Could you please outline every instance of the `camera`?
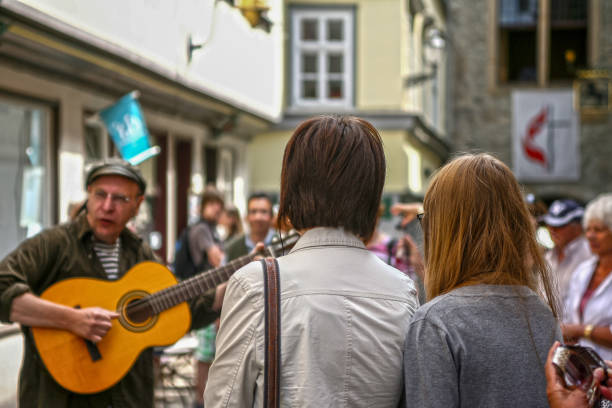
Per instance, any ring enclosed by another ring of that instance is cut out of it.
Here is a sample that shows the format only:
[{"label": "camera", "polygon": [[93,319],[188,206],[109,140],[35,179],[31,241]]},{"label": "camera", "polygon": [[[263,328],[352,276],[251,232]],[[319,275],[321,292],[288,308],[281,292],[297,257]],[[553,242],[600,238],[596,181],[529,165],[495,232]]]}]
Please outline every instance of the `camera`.
[{"label": "camera", "polygon": [[559,375],[563,380],[566,387],[572,389],[579,388],[586,392],[589,407],[597,407],[599,408],[608,407],[612,408],[612,402],[606,399],[600,398],[598,385],[592,373],[598,368],[602,368],[604,372],[604,378],[603,382],[607,382],[607,366],[605,362],[592,348],[574,345],[560,345],[555,351],[552,361],[556,368]]}]

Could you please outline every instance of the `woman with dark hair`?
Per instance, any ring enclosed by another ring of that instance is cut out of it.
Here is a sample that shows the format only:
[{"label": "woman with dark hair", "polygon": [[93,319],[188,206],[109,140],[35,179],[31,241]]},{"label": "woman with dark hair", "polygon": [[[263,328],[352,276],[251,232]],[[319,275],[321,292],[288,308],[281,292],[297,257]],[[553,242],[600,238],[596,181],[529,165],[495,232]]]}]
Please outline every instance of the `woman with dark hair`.
[{"label": "woman with dark hair", "polygon": [[548,270],[537,243],[527,207],[515,178],[506,165],[488,154],[459,156],[443,167],[432,180],[423,203],[424,213],[420,215],[424,234],[425,266],[425,286],[429,302],[417,310],[409,326],[404,357],[404,373],[407,407],[548,407],[544,370],[548,349],[562,336],[557,320],[555,296],[551,289]]},{"label": "woman with dark hair", "polygon": [[[296,129],[286,147],[283,159],[278,226],[281,231],[291,226],[303,235],[290,253],[278,259],[280,274],[281,355],[280,370],[280,405],[306,407],[338,406],[359,407],[397,407],[402,391],[402,351],[408,322],[417,305],[415,287],[410,279],[369,252],[363,243],[373,235],[385,177],[385,160],[380,136],[372,125],[358,118],[324,116],[307,120]],[[264,301],[262,267],[258,261],[241,269],[230,279],[225,297],[217,341],[217,355],[212,367],[205,395],[205,407],[243,407],[262,406],[264,361]]]}]

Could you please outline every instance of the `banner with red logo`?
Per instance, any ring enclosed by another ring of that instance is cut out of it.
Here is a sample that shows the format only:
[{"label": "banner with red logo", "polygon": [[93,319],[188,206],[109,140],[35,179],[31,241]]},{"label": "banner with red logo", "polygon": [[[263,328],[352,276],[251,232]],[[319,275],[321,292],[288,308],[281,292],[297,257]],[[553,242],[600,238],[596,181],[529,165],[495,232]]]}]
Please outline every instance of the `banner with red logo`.
[{"label": "banner with red logo", "polygon": [[579,179],[580,156],[579,151],[579,129],[578,116],[572,106],[572,90],[548,90],[544,91],[513,91],[512,96],[512,127],[513,149],[513,165],[515,174],[519,181],[541,182],[550,181],[571,181]]}]

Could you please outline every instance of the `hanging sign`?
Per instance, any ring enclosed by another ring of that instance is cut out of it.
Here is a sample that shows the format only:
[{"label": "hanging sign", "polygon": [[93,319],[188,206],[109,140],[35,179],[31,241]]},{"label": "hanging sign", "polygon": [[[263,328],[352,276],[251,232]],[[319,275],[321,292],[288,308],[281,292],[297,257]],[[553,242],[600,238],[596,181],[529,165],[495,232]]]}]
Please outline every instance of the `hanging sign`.
[{"label": "hanging sign", "polygon": [[546,91],[514,91],[512,95],[512,124],[513,166],[516,177],[521,181],[541,182],[554,181],[571,181],[579,179],[579,135],[578,116],[572,106],[572,90],[548,90]]},{"label": "hanging sign", "polygon": [[99,112],[100,116],[119,151],[122,157],[133,165],[136,165],[153,156],[158,154],[161,150],[158,146],[150,146],[149,135],[144,119],[140,105],[137,100],[138,92],[134,91],[124,96],[115,104]]}]

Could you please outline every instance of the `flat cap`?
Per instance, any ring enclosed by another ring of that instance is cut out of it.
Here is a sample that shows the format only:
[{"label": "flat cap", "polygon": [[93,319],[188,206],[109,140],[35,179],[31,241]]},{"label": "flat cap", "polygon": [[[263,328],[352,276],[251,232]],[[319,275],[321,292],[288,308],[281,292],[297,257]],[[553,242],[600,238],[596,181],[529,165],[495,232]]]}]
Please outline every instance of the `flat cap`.
[{"label": "flat cap", "polygon": [[101,176],[114,175],[122,176],[136,182],[140,190],[140,194],[144,194],[146,187],[146,182],[139,169],[133,166],[126,161],[118,158],[109,158],[100,163],[94,164],[87,174],[86,181],[86,188],[96,179]]}]

